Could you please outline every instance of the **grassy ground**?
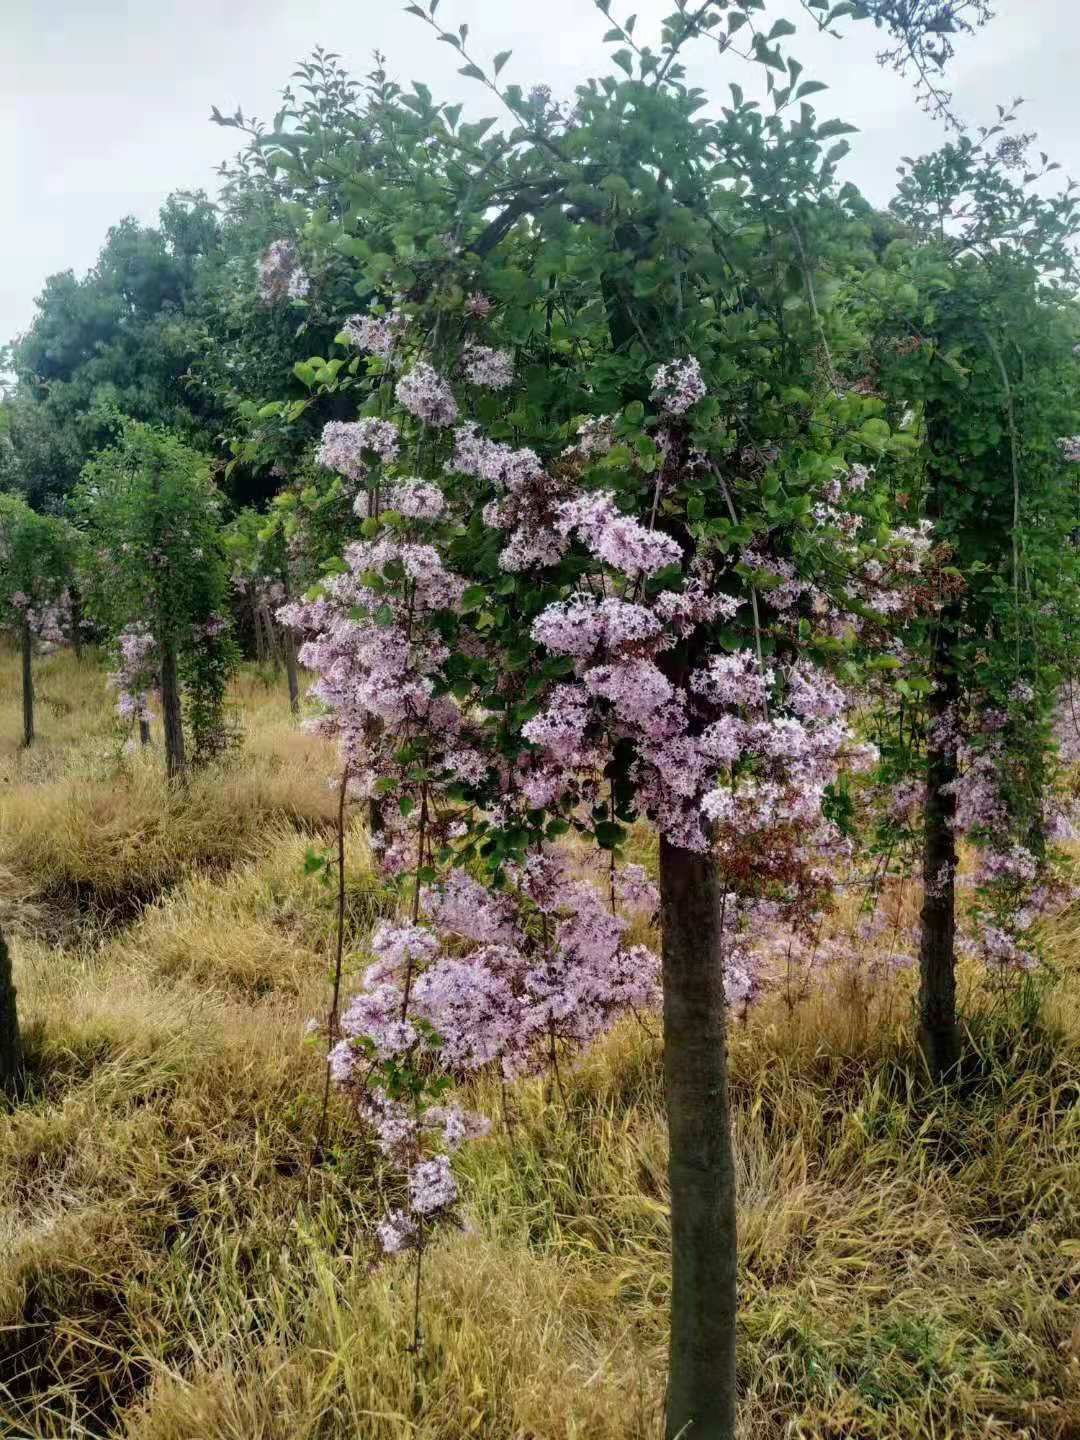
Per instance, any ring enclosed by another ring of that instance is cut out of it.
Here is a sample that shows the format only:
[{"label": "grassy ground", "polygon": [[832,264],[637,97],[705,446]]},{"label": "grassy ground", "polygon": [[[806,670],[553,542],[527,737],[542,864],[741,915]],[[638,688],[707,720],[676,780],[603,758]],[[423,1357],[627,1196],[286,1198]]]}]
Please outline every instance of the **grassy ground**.
[{"label": "grassy ground", "polygon": [[[465,1156],[466,1228],[443,1238],[425,1260],[425,1344],[418,1360],[409,1357],[411,1276],[405,1263],[377,1261],[371,1234],[380,1204],[378,1163],[338,1107],[317,1167],[307,1171],[323,1072],[303,1025],[322,1006],[332,918],[327,890],[303,874],[304,852],[327,831],[331,755],[291,725],[283,693],[248,675],[237,693],[248,737],[240,756],[179,799],[166,794],[153,756],[127,755],[117,746],[100,672],[60,655],[41,665],[41,745],[29,756],[17,751],[18,699],[13,660],[0,656],[0,908],[15,932],[17,974],[32,1068],[27,1102],[0,1117],[0,1436],[122,1436],[134,1440],[458,1440],[608,1440],[659,1435],[667,1290],[664,1137],[656,1039],[635,1025],[621,1030],[569,1077],[565,1105],[531,1083],[512,1093],[513,1126]],[[1063,980],[1027,1024],[1001,1018],[971,989],[973,1076],[962,1098],[930,1094],[912,1062],[908,997],[901,987],[867,997],[848,985],[815,994],[793,1016],[767,1005],[734,1029],[732,1062],[741,1189],[741,1421],[744,1440],[789,1437],[1080,1437],[1080,1023],[1072,977],[1080,920],[1063,915],[1052,937]],[[348,891],[351,948],[387,903],[358,831],[352,836]],[[497,1095],[481,1084],[475,1102],[497,1115]]]}]

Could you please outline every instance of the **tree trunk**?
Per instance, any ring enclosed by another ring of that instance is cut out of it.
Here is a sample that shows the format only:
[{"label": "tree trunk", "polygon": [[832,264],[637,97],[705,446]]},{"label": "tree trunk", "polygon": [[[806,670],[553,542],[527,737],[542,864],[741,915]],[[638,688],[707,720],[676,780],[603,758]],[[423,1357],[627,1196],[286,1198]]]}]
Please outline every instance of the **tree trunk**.
[{"label": "tree trunk", "polygon": [[81,595],[77,587],[73,585],[69,587],[70,605],[70,629],[73,648],[77,660],[81,662],[83,653],[82,634],[82,623],[83,619]]},{"label": "tree trunk", "polygon": [[139,732],[141,745],[145,747],[149,745],[151,740],[151,731],[149,722],[145,719],[140,717],[139,722]]},{"label": "tree trunk", "polygon": [[31,746],[35,737],[34,714],[34,697],[32,659],[33,643],[29,620],[24,617],[22,626],[21,645],[22,671],[23,733],[23,743],[25,747]]},{"label": "tree trunk", "polygon": [[920,1041],[931,1076],[939,1084],[954,1072],[960,1057],[960,1035],[956,1011],[955,952],[955,875],[957,855],[954,825],[956,798],[949,788],[957,777],[957,738],[955,732],[955,703],[958,697],[958,680],[953,653],[959,615],[954,603],[943,610],[934,646],[932,666],[931,738],[928,750],[923,863],[924,898],[921,914],[919,1013]]},{"label": "tree trunk", "polygon": [[284,647],[290,706],[293,714],[299,714],[299,693],[298,672],[295,637],[291,629],[287,629],[284,635]]},{"label": "tree trunk", "polygon": [[261,666],[266,658],[266,649],[260,609],[255,597],[254,589],[252,587],[249,594],[256,649],[256,663]]},{"label": "tree trunk", "polygon": [[162,712],[167,772],[170,779],[182,779],[186,777],[186,762],[175,644],[173,637],[167,633],[163,637],[161,650],[162,654],[161,679]]},{"label": "tree trunk", "polygon": [[13,1093],[21,1071],[22,1055],[16,1007],[16,992],[13,979],[10,955],[4,936],[0,932],[0,1093]]},{"label": "tree trunk", "polygon": [[666,1440],[734,1440],[736,1395],[735,1365],[737,1244],[735,1177],[728,1096],[724,983],[722,887],[714,860],[679,848],[660,839],[665,1093],[669,1132],[672,1246],[672,1288]]},{"label": "tree trunk", "polygon": [[277,638],[268,606],[264,602],[259,605],[259,612],[261,616],[265,632],[268,652],[274,666],[275,673],[279,673],[281,666],[281,656]]}]

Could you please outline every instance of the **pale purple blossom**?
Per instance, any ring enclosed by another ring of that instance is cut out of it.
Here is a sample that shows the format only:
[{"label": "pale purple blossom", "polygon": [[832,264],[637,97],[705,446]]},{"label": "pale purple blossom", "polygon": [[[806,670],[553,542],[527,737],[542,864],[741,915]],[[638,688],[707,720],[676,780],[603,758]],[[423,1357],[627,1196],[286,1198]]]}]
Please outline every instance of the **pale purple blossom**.
[{"label": "pale purple blossom", "polygon": [[395,394],[400,404],[412,414],[426,424],[436,427],[452,425],[458,417],[458,407],[450,387],[427,361],[417,361],[412,368],[397,384]]}]

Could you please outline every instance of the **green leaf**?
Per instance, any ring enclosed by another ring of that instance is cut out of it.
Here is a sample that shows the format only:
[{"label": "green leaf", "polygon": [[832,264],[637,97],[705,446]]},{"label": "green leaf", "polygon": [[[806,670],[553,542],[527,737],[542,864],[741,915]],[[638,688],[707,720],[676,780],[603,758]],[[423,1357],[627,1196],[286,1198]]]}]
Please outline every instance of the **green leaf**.
[{"label": "green leaf", "polygon": [[472,78],[484,82],[486,78],[482,70],[474,64],[470,64],[459,69],[458,73],[468,78]]},{"label": "green leaf", "polygon": [[497,77],[501,70],[512,55],[512,50],[507,50],[496,54],[493,61],[493,68]]},{"label": "green leaf", "polygon": [[611,58],[627,75],[632,77],[633,69],[633,57],[631,52],[625,48],[614,53]]},{"label": "green leaf", "polygon": [[598,845],[604,850],[613,850],[623,843],[628,833],[625,827],[610,820],[605,820],[597,823],[595,827],[595,834]]},{"label": "green leaf", "polygon": [[767,37],[769,41],[796,33],[796,27],[790,20],[784,19],[778,19],[771,28]]},{"label": "green leaf", "polygon": [[817,139],[823,140],[837,136],[853,133],[857,133],[858,127],[836,119],[832,119],[821,125],[817,131]]}]

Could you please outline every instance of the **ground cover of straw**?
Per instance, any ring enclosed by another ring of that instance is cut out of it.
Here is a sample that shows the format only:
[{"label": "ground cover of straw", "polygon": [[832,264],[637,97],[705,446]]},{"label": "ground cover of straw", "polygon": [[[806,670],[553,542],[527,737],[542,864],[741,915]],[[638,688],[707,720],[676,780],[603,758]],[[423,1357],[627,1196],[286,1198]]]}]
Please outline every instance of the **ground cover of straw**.
[{"label": "ground cover of straw", "polygon": [[[323,1006],[333,923],[331,895],[302,864],[330,835],[332,754],[290,722],[282,682],[247,671],[234,696],[246,744],[226,765],[170,796],[159,775],[159,755],[126,754],[114,733],[110,698],[98,663],[57,654],[39,665],[39,745],[21,753],[16,661],[0,655],[0,917],[12,931],[30,1062],[29,1094],[0,1117],[0,1436],[121,1436],[136,1440],[457,1440],[611,1440],[659,1435],[667,1297],[665,1144],[656,1036],[627,1025],[567,1077],[565,1103],[534,1082],[510,1093],[511,1125],[464,1156],[464,1228],[446,1233],[425,1259],[423,1350],[409,1357],[411,1276],[406,1263],[379,1261],[372,1238],[381,1202],[379,1164],[337,1103],[314,1168],[307,1166],[318,1121],[323,1069],[304,1023]],[[962,1094],[930,1092],[912,1059],[909,997],[901,981],[882,991],[829,984],[794,1012],[767,1003],[733,1030],[732,1065],[740,1181],[742,1433],[743,1437],[1080,1437],[1080,915],[1063,914],[1049,936],[1060,977],[1040,1008],[1006,1015],[966,976],[974,1058]],[[347,878],[350,952],[391,902],[354,827]],[[474,1099],[498,1117],[499,1095],[485,1082]]]}]

